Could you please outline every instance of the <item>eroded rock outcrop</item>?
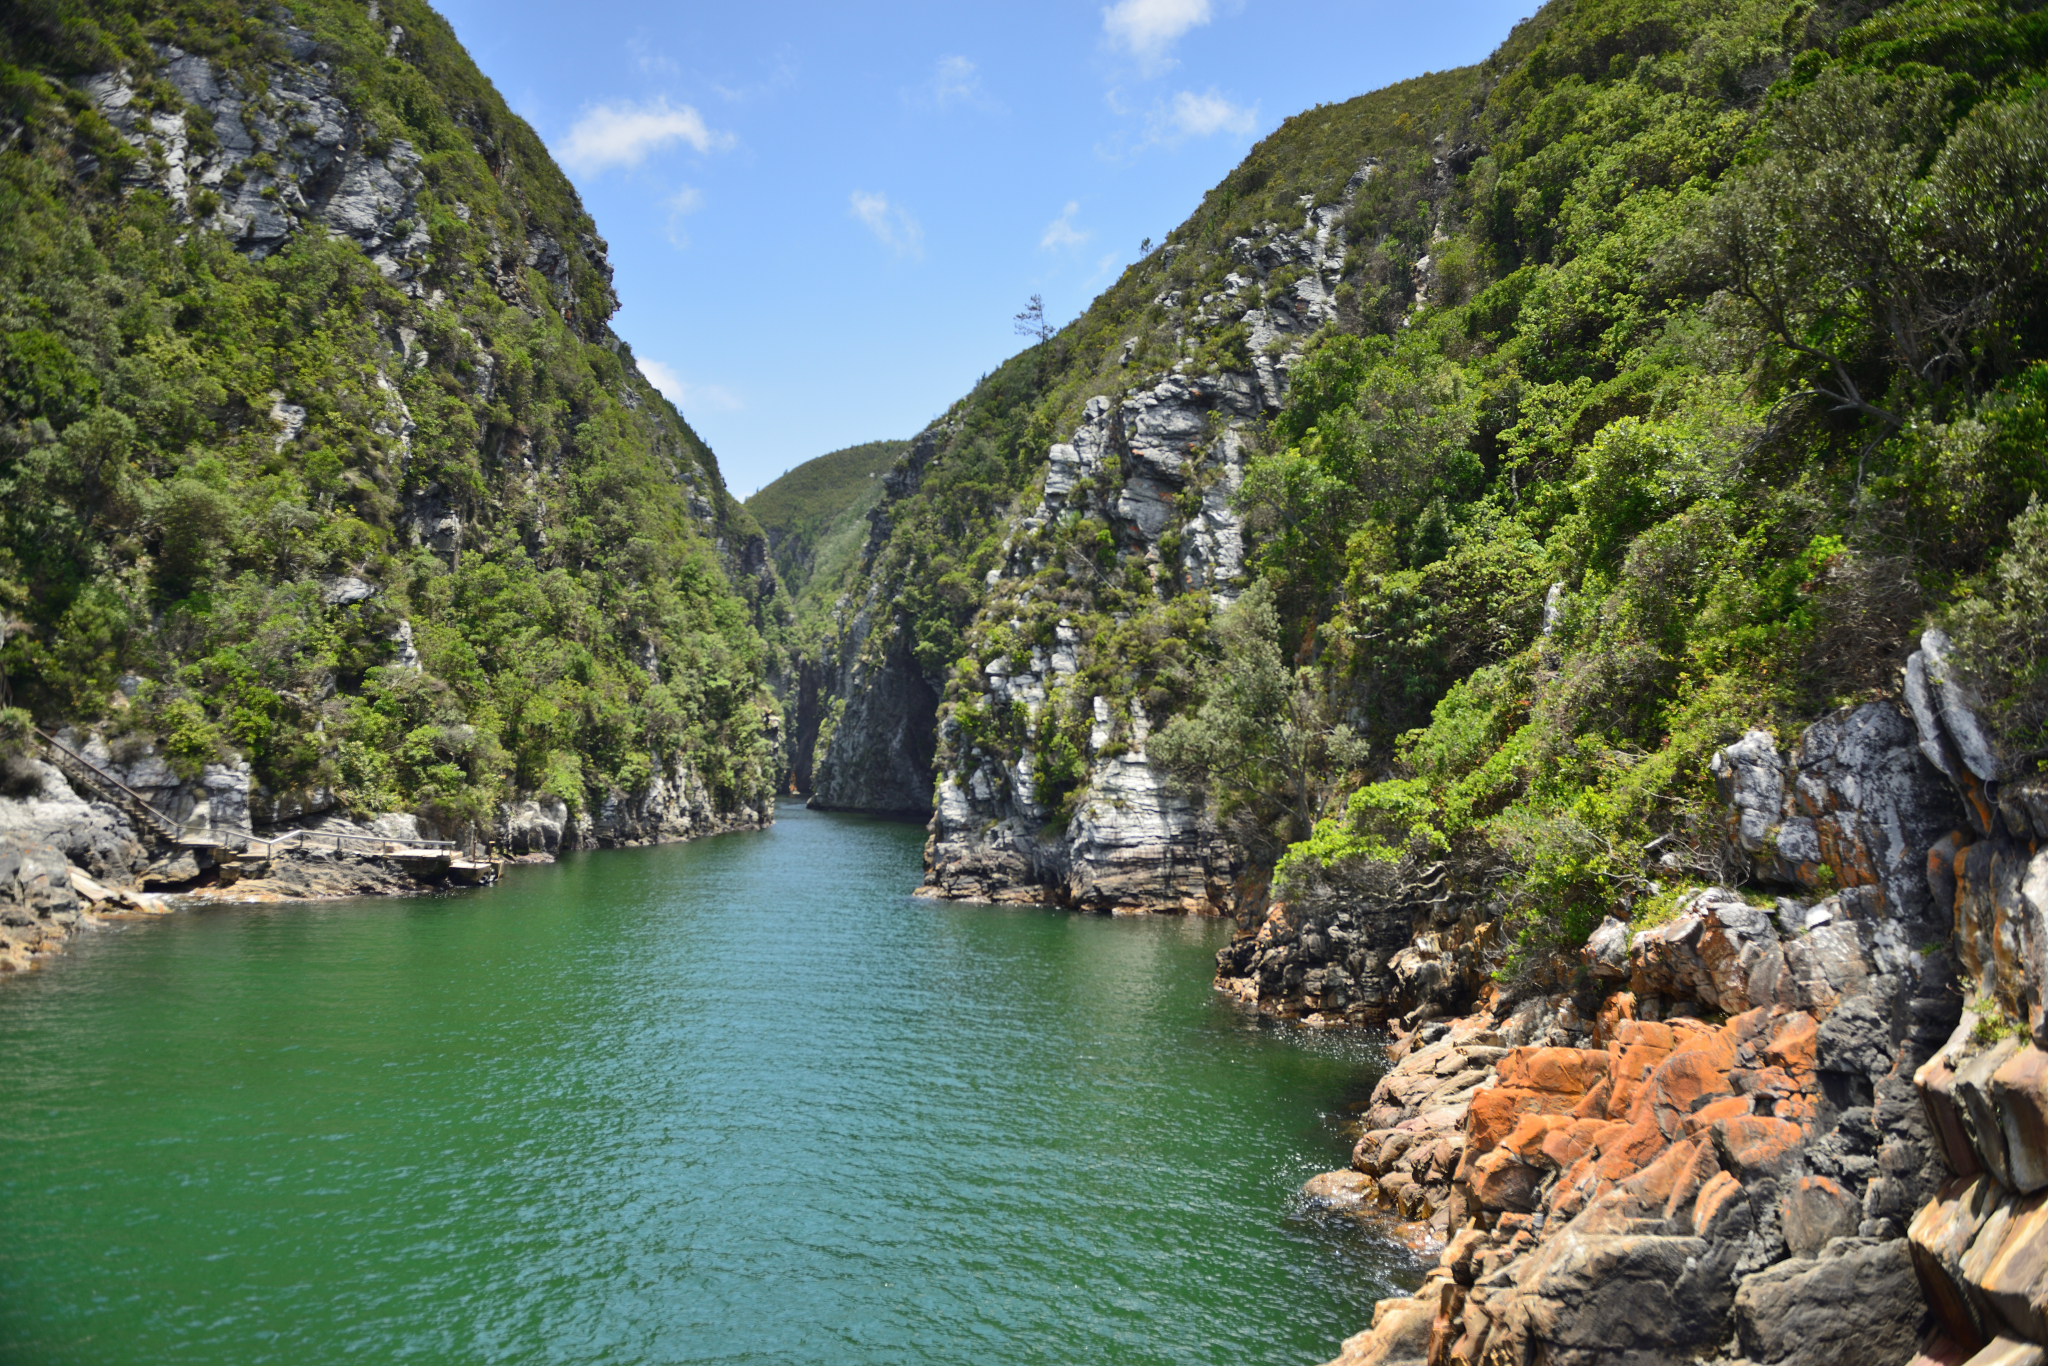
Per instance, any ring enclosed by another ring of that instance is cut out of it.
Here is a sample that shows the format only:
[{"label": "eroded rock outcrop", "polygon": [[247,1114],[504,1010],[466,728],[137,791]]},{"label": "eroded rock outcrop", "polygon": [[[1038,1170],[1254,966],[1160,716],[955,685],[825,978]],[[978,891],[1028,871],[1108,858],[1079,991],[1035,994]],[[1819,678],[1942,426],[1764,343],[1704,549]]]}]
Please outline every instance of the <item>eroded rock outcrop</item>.
[{"label": "eroded rock outcrop", "polygon": [[27,970],[55,949],[80,926],[83,913],[82,901],[71,883],[71,867],[63,852],[50,842],[10,833],[0,836],[0,973]]},{"label": "eroded rock outcrop", "polygon": [[[1339,1361],[1622,1363],[1711,1357],[1734,1336],[1754,1363],[1842,1361],[1854,1349],[1904,1363],[1925,1329],[1905,1236],[1914,1211],[1940,1187],[1940,1147],[1911,1084],[1914,1069],[1938,1047],[1956,1008],[1946,954],[1889,946],[1872,927],[1838,926],[1825,944],[1750,922],[1733,892],[1707,891],[1686,912],[1701,928],[1682,937],[1705,943],[1724,919],[1775,951],[1722,960],[1718,978],[1664,975],[1671,937],[1639,932],[1628,953],[1631,977],[1666,990],[1609,992],[1589,1018],[1564,1001],[1541,998],[1408,1036],[1399,1063],[1376,1090],[1353,1167],[1373,1179],[1375,1200],[1432,1224],[1447,1241],[1440,1263],[1404,1315],[1429,1314],[1429,1341],[1409,1356],[1389,1356],[1372,1331],[1351,1341]],[[1745,1007],[1714,1024],[1696,983]]]},{"label": "eroded rock outcrop", "polygon": [[[1057,810],[1037,779],[1039,731],[1048,708],[1074,706],[1086,643],[1071,622],[1061,622],[1049,644],[995,659],[983,669],[977,708],[1023,709],[1031,718],[1024,743],[1007,753],[976,742],[951,721],[940,728],[938,754],[941,767],[923,894],[976,900],[1052,900],[1086,909],[1218,911],[1229,906],[1242,861],[1210,824],[1201,805],[1149,760],[1144,747],[1153,723],[1138,700],[1116,707],[1104,696],[1085,699],[1093,715],[1080,788]],[[1246,425],[1262,411],[1254,386],[1240,376],[1183,377],[1176,374],[1118,400],[1091,398],[1071,441],[1051,447],[1041,503],[1016,528],[992,581],[1028,580],[1048,566],[1032,535],[1068,515],[1100,516],[1123,552],[1140,559],[1156,583],[1169,574],[1158,547],[1170,532],[1181,550],[1178,590],[1208,592],[1220,603],[1232,599],[1243,568],[1243,530],[1229,499],[1242,479]]]},{"label": "eroded rock outcrop", "polygon": [[[1097,910],[1233,910],[1245,903],[1244,858],[1205,817],[1201,801],[1173,784],[1145,751],[1146,732],[1171,716],[1146,715],[1142,699],[1082,684],[1093,644],[1071,618],[1050,637],[994,657],[982,651],[979,676],[967,686],[915,658],[908,620],[892,617],[894,584],[875,582],[846,603],[843,637],[828,648],[822,693],[845,701],[813,780],[813,804],[830,808],[932,812],[924,895],[994,901],[1050,901]],[[1285,399],[1288,376],[1309,336],[1337,317],[1338,285],[1346,265],[1343,214],[1376,168],[1368,161],[1330,203],[1302,202],[1299,222],[1262,221],[1231,239],[1221,283],[1195,297],[1174,288],[1161,292],[1121,354],[1129,375],[1085,400],[1070,435],[1045,447],[1043,471],[1008,520],[998,564],[987,573],[968,644],[1017,624],[1017,613],[1053,592],[1087,618],[1091,582],[1107,577],[1167,604],[1186,594],[1218,608],[1237,598],[1247,561],[1243,519],[1235,505],[1252,436]],[[1000,744],[940,717],[942,701],[955,708],[1058,709],[1090,731],[1087,743],[1047,761],[1043,716],[1032,715]],[[869,565],[951,433],[951,414],[918,438],[872,516]],[[1240,327],[1247,344],[1227,369],[1196,368],[1206,339]],[[1077,524],[1100,529],[1083,565],[1065,537]]]},{"label": "eroded rock outcrop", "polygon": [[[1769,898],[1713,887],[1686,897],[1666,923],[1633,930],[1611,918],[1592,937],[1571,990],[1512,999],[1489,993],[1476,1014],[1405,1031],[1368,1111],[1345,1198],[1432,1226],[1444,1246],[1420,1294],[1384,1304],[1338,1362],[1597,1365],[1685,1360],[1766,1366],[1794,1363],[2036,1360],[2048,1338],[2048,1053],[2040,1046],[2041,918],[2048,905],[2048,865],[2031,809],[2035,778],[1998,774],[1989,749],[1968,744],[1968,706],[1943,707],[1940,674],[1919,657],[1907,709],[1875,703],[1818,722],[1786,753],[1757,731],[1718,756],[1730,867],[1790,893]],[[1295,942],[1320,927],[1303,917]]]}]

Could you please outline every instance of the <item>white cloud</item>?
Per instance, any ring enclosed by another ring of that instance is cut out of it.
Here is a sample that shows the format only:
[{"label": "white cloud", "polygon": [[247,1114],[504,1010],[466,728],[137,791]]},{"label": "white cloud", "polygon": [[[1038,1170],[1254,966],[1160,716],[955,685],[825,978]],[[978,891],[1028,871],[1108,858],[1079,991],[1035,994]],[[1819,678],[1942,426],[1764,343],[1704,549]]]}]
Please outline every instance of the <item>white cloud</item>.
[{"label": "white cloud", "polygon": [[1210,0],[1119,0],[1102,12],[1104,31],[1112,45],[1129,50],[1147,72],[1157,72],[1173,64],[1168,48],[1191,28],[1207,24],[1211,18]]},{"label": "white cloud", "polygon": [[704,203],[702,193],[694,187],[685,185],[665,201],[664,205],[669,211],[666,229],[666,234],[672,245],[679,249],[686,248],[689,243],[688,234],[682,230],[682,220],[700,209]]},{"label": "white cloud", "polygon": [[642,376],[680,409],[710,408],[728,412],[741,410],[744,405],[737,395],[722,386],[692,383],[685,380],[672,367],[658,360],[639,358],[637,364]]},{"label": "white cloud", "polygon": [[644,104],[599,105],[586,111],[574,124],[559,155],[571,168],[592,173],[614,165],[637,166],[650,154],[678,141],[687,143],[700,153],[732,146],[732,135],[711,130],[696,109],[688,105],[670,106],[665,96]]},{"label": "white cloud", "polygon": [[914,87],[907,87],[900,91],[903,104],[915,110],[944,112],[960,106],[988,113],[1001,113],[1003,106],[984,87],[978,64],[964,55],[947,55],[936,60],[929,78]]},{"label": "white cloud", "polygon": [[1154,116],[1154,139],[1160,141],[1177,141],[1189,137],[1208,137],[1221,131],[1240,136],[1250,133],[1256,125],[1256,105],[1248,108],[1234,104],[1211,87],[1207,92],[1199,95],[1187,91],[1177,92],[1168,109]]},{"label": "white cloud", "polygon": [[643,36],[636,36],[626,43],[627,50],[633,57],[638,68],[645,74],[670,78],[681,77],[681,69],[672,59],[657,49]]},{"label": "white cloud", "polygon": [[1061,215],[1045,228],[1040,244],[1042,249],[1080,246],[1093,235],[1090,231],[1076,229],[1073,221],[1080,207],[1077,201],[1068,201]]},{"label": "white cloud", "polygon": [[922,259],[923,230],[912,214],[900,205],[892,205],[885,194],[855,190],[849,195],[850,212],[874,234],[877,240],[901,256]]},{"label": "white cloud", "polygon": [[964,56],[944,56],[938,61],[932,84],[933,97],[942,109],[952,103],[981,103],[982,95],[977,65]]},{"label": "white cloud", "polygon": [[800,76],[800,69],[791,49],[784,48],[777,56],[773,67],[764,79],[742,84],[714,83],[711,88],[721,98],[729,102],[739,103],[769,98],[796,86]]}]

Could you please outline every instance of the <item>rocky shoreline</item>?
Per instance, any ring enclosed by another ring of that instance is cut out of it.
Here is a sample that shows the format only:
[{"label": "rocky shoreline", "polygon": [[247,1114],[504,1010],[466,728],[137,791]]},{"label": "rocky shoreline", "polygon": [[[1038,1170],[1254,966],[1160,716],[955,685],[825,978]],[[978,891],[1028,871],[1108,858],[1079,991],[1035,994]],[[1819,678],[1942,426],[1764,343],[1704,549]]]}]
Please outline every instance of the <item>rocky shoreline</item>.
[{"label": "rocky shoreline", "polygon": [[1759,731],[1719,754],[1728,882],[1687,893],[1660,924],[1606,920],[1573,963],[1542,981],[1496,986],[1485,970],[1498,960],[1483,899],[1440,894],[1403,905],[1281,906],[1219,956],[1218,987],[1270,1013],[1324,1025],[1386,1023],[1397,1037],[1346,1171],[1314,1177],[1303,1193],[1325,1207],[1400,1219],[1410,1240],[1429,1238],[1438,1258],[1416,1295],[1384,1301],[1331,1366],[1641,1366],[1682,1360],[1724,1366],[2040,1366],[2048,1351],[2048,776],[1999,773],[1963,701],[1941,683],[1942,639],[1931,631],[1908,669],[1906,696],[1825,717],[1785,751]]},{"label": "rocky shoreline", "polygon": [[[348,850],[375,842],[398,846],[435,835],[415,814],[386,813],[359,824],[329,810],[291,824],[313,836],[343,837],[323,848],[315,838],[262,857],[249,857],[240,830],[250,823],[252,806],[276,814],[276,800],[251,792],[247,764],[208,764],[195,778],[181,778],[145,743],[120,756],[99,736],[73,737],[83,755],[148,802],[189,828],[221,830],[222,851],[169,843],[150,823],[106,801],[87,800],[53,764],[20,756],[7,761],[12,795],[0,795],[0,975],[31,970],[61,953],[67,940],[102,923],[165,914],[185,904],[312,902],[371,896],[413,895],[440,885],[444,878],[396,859]],[[717,813],[700,783],[687,774],[672,782],[658,779],[640,794],[616,794],[602,809],[576,818],[553,798],[528,799],[502,807],[494,834],[505,863],[549,863],[565,850],[668,843],[771,824],[774,806]]]}]

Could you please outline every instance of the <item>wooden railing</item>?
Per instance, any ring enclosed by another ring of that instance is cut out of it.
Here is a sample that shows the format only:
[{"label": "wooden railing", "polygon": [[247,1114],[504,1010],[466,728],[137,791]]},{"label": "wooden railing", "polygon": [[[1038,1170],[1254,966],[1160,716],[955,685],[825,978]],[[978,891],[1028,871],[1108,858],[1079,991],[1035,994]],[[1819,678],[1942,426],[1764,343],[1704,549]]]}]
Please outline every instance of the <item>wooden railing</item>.
[{"label": "wooden railing", "polygon": [[127,810],[129,814],[154,826],[168,838],[176,839],[183,834],[183,824],[155,808],[147,799],[73,749],[35,728],[32,733],[40,740],[54,765],[71,776],[81,778],[111,804]]}]

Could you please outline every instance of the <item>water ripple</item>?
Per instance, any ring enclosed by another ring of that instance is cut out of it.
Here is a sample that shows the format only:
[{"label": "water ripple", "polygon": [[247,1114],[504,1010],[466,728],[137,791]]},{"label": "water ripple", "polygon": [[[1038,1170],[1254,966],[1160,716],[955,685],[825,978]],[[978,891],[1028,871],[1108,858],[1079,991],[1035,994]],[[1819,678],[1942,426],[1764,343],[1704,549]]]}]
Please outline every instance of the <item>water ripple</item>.
[{"label": "water ripple", "polygon": [[9,1363],[426,1361],[628,1363],[1298,1363],[1322,1359],[1418,1268],[1368,1231],[1300,1212],[1294,1186],[1344,1155],[1334,1116],[1377,1075],[1371,1041],[1274,1028],[1246,1018],[1206,987],[1221,926],[1178,919],[1119,920],[911,901],[922,832],[902,825],[789,811],[772,831],[521,869],[489,894],[310,907],[212,908],[94,936],[54,969],[0,990],[0,1140],[0,1360]]}]

